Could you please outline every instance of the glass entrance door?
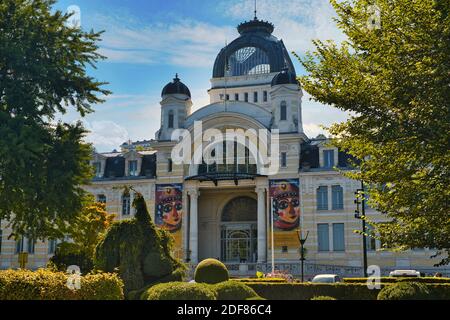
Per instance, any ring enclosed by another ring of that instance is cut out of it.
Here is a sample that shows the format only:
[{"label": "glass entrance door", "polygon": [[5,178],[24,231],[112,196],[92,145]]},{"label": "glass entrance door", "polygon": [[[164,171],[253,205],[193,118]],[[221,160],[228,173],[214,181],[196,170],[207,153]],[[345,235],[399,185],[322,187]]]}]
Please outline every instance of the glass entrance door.
[{"label": "glass entrance door", "polygon": [[225,262],[233,262],[237,263],[242,262],[255,262],[257,249],[257,239],[256,224],[226,224],[222,226],[221,233],[221,260]]}]

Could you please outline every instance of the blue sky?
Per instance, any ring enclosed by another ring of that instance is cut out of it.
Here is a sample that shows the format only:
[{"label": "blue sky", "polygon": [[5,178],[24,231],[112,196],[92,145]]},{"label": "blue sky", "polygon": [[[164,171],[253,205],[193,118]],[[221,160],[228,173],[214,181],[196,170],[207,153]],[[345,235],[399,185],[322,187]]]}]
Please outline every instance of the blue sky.
[{"label": "blue sky", "polygon": [[[254,0],[68,0],[60,0],[54,7],[65,12],[70,5],[79,6],[81,13],[81,25],[84,30],[105,30],[99,51],[109,59],[98,63],[98,69],[89,71],[97,80],[109,82],[106,87],[113,92],[103,104],[94,106],[95,112],[82,119],[91,132],[85,140],[93,143],[97,150],[101,152],[119,149],[120,144],[129,139],[134,140],[153,139],[160,122],[160,90],[178,73],[181,79],[190,89],[195,110],[209,103],[208,92],[214,59],[226,41],[230,42],[238,36],[236,27],[240,22],[253,18]],[[258,18],[272,22],[275,26],[274,35],[283,40],[288,50],[301,54],[313,49],[311,39],[343,41],[344,37],[332,20],[334,12],[327,0],[258,0]],[[310,101],[306,92],[303,99],[303,125],[307,135],[314,136],[323,131],[318,126],[345,120],[347,115],[334,108]],[[76,112],[70,110],[62,119],[70,122],[80,119]],[[299,63],[292,57],[298,74],[305,73]]]}]

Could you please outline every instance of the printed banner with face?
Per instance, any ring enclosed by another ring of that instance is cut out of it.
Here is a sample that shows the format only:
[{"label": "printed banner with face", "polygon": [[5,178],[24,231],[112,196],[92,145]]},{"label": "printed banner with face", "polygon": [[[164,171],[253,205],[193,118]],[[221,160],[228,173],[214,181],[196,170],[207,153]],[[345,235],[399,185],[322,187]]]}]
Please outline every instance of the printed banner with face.
[{"label": "printed banner with face", "polygon": [[182,199],[182,184],[162,184],[156,185],[155,208],[155,224],[173,233],[181,229],[182,223],[183,210]]},{"label": "printed banner with face", "polygon": [[270,196],[273,200],[273,218],[274,228],[281,231],[289,231],[299,227],[300,213],[299,179],[281,179],[279,180],[269,180],[269,190]]}]

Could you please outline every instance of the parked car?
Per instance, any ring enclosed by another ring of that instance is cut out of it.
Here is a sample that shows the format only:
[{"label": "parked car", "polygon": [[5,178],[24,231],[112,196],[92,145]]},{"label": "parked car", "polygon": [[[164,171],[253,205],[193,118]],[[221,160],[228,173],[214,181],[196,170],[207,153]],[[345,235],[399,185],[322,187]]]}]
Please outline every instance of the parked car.
[{"label": "parked car", "polygon": [[320,275],[317,275],[312,279],[312,283],[334,283],[341,282],[341,280],[339,276],[335,274],[318,274]]},{"label": "parked car", "polygon": [[393,272],[392,270],[389,274],[390,277],[420,277],[421,275],[422,274],[418,271],[414,270],[394,270]]}]

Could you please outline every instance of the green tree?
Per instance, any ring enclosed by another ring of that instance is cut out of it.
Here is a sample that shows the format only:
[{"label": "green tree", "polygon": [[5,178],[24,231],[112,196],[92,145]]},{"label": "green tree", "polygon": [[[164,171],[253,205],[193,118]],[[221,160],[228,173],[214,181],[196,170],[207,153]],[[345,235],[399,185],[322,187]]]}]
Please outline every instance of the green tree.
[{"label": "green tree", "polygon": [[91,201],[87,201],[84,205],[82,210],[71,225],[67,235],[71,241],[69,242],[65,241],[59,244],[55,255],[51,258],[51,262],[54,263],[59,270],[65,271],[68,265],[79,265],[83,273],[89,271],[93,268],[93,259],[96,246],[105,234],[115,218],[115,214],[109,214],[105,209],[105,204]]},{"label": "green tree", "polygon": [[98,47],[96,43],[100,38],[100,33],[85,32],[79,28],[71,27],[67,22],[70,15],[52,9],[53,0],[1,0],[0,5],[0,218],[10,221],[14,234],[22,234],[35,239],[50,237],[58,238],[64,234],[67,228],[81,210],[85,191],[80,187],[90,181],[92,170],[88,162],[91,150],[91,146],[82,140],[86,132],[80,123],[70,124],[54,121],[57,113],[64,114],[70,106],[75,108],[81,116],[92,111],[91,105],[104,101],[96,95],[108,95],[108,91],[100,88],[104,83],[98,82],[87,74],[86,68],[90,66],[95,68],[95,63],[104,57],[97,53]]},{"label": "green tree", "polygon": [[[330,1],[337,12],[337,23],[348,39],[340,45],[330,42],[315,41],[316,50],[300,59],[307,72],[300,80],[304,89],[312,95],[316,101],[337,107],[352,114],[348,121],[331,126],[330,131],[335,138],[334,144],[359,159],[359,171],[346,173],[351,178],[362,179],[369,184],[370,204],[386,215],[390,223],[374,224],[386,247],[400,250],[418,247],[435,248],[441,260],[440,264],[448,264],[450,248],[450,171],[450,2],[446,0],[368,0],[340,1]],[[381,23],[373,25],[372,21]]]}]

